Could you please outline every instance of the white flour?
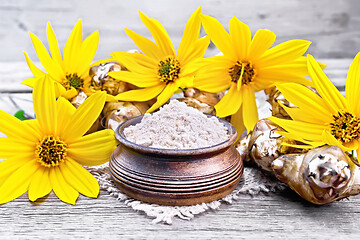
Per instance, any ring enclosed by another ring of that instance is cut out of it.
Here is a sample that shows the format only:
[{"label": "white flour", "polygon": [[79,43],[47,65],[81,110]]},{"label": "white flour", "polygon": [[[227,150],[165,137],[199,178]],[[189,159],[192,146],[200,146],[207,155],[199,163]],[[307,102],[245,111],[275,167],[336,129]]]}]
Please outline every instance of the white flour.
[{"label": "white flour", "polygon": [[140,145],[156,148],[177,149],[190,149],[206,147],[218,144],[228,139],[229,138],[226,127],[215,117],[208,117],[197,109],[188,106],[184,103],[172,99],[169,104],[163,106],[159,111],[152,114],[146,113],[141,122],[133,126],[127,127],[124,131],[126,138],[130,141]]}]

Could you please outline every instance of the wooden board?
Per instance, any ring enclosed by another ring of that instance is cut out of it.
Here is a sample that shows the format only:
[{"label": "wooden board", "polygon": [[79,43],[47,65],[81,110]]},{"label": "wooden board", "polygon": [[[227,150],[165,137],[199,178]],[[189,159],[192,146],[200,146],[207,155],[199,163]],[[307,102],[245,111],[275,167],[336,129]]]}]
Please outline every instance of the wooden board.
[{"label": "wooden board", "polygon": [[61,202],[52,193],[44,202],[37,204],[30,204],[25,195],[0,207],[0,238],[7,239],[21,238],[52,239],[209,239],[330,239],[334,238],[341,239],[357,239],[360,233],[358,223],[360,204],[360,197],[353,197],[349,200],[345,200],[324,206],[316,206],[304,201],[289,189],[280,194],[261,195],[252,197],[247,195],[242,196],[231,205],[222,205],[219,210],[207,212],[190,221],[175,219],[172,225],[152,224],[150,219],[145,216],[130,209],[105,192],[101,192],[100,197],[96,199],[81,197],[75,206],[68,205]]},{"label": "wooden board", "polygon": [[[305,39],[313,42],[309,50],[313,54],[318,57],[337,58],[353,58],[360,48],[360,5],[357,0],[343,0],[339,1],[331,0],[273,0],[269,1],[261,0],[242,1],[236,0],[201,0],[197,1],[187,0],[173,0],[163,1],[159,0],[147,1],[140,0],[118,1],[79,0],[75,2],[71,0],[53,1],[25,0],[16,1],[10,0],[1,0],[0,5],[0,61],[19,61],[24,59],[23,51],[28,52],[33,60],[37,60],[28,32],[35,33],[47,46],[46,29],[46,23],[50,21],[58,38],[59,44],[62,50],[73,27],[80,17],[83,21],[84,37],[99,29],[100,41],[96,59],[107,58],[111,52],[124,51],[136,47],[133,42],[126,34],[123,28],[128,28],[151,39],[150,33],[141,21],[138,14],[138,9],[150,17],[158,20],[167,29],[176,49],[179,44],[186,22],[192,12],[201,5],[203,9],[203,13],[215,17],[227,28],[229,20],[234,16],[249,25],[253,34],[260,28],[267,28],[273,31],[277,36],[276,44],[293,39]],[[213,44],[207,55],[210,56],[215,50]],[[203,30],[201,36],[205,35]]]}]

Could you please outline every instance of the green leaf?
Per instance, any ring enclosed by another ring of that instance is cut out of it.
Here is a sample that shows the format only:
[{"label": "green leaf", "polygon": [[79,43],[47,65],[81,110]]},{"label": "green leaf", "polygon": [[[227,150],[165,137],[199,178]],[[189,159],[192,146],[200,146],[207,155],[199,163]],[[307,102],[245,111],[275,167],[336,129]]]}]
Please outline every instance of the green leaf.
[{"label": "green leaf", "polygon": [[22,121],[27,120],[27,119],[24,115],[24,111],[22,110],[17,111],[14,115],[15,117]]}]

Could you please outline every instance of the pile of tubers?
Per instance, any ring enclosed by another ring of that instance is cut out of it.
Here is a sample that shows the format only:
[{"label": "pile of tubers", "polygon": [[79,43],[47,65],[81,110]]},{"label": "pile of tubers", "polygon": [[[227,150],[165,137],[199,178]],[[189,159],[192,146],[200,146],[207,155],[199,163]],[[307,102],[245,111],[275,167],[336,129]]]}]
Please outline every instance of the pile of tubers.
[{"label": "pile of tubers", "polygon": [[[336,146],[323,146],[307,150],[295,148],[290,146],[298,144],[295,141],[288,139],[280,134],[283,130],[268,119],[261,119],[257,123],[252,131],[245,137],[239,140],[236,147],[244,160],[253,162],[262,169],[275,175],[277,179],[287,184],[293,190],[306,200],[312,203],[320,205],[330,203],[351,196],[360,194],[360,169],[357,164],[357,159],[346,153]],[[268,96],[268,100],[272,106],[272,115],[275,116],[289,119],[290,118],[282,108],[279,102],[289,107],[294,107],[289,104],[279,91],[274,88],[267,91]]]}]

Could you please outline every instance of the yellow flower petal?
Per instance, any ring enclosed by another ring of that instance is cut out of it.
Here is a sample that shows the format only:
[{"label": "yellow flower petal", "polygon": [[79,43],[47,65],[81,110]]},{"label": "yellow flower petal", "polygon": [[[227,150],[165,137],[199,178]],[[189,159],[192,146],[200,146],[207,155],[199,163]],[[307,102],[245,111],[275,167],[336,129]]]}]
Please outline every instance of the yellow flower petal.
[{"label": "yellow flower petal", "polygon": [[[321,137],[320,136],[318,141],[308,141],[302,138],[298,135],[286,132],[281,131],[277,131],[278,133],[286,138],[295,140],[296,141],[301,142],[310,146],[312,146],[312,148],[324,145],[325,143],[323,142]],[[300,146],[296,145],[301,148],[307,148],[304,146]],[[283,142],[282,145],[284,144]]]},{"label": "yellow flower petal", "polygon": [[117,102],[117,98],[116,100],[115,96],[108,94],[107,93],[106,102]]},{"label": "yellow flower petal", "polygon": [[[327,105],[325,104],[323,99],[314,92],[308,88],[299,84],[291,83],[278,84],[277,87],[287,100],[296,106],[303,110],[307,112],[307,114],[314,118],[312,122],[318,122],[323,123],[332,121],[332,116],[328,109]],[[302,119],[295,118],[294,120],[302,121]]]},{"label": "yellow flower petal", "polygon": [[139,13],[141,20],[147,27],[151,33],[158,46],[162,53],[162,56],[165,57],[171,55],[171,56],[175,56],[175,51],[172,43],[166,31],[158,21],[154,19],[148,18],[146,15],[139,11]]},{"label": "yellow flower petal", "polygon": [[259,29],[255,34],[249,47],[248,55],[248,59],[255,60],[259,58],[264,54],[266,50],[268,50],[275,41],[276,37],[276,36],[272,31],[265,29]]},{"label": "yellow flower petal", "polygon": [[39,123],[42,128],[44,134],[47,135],[54,133],[57,125],[57,116],[56,101],[54,85],[52,81],[45,76],[37,80],[33,92],[33,97],[34,109],[36,117]]},{"label": "yellow flower petal", "polygon": [[[9,158],[5,160],[0,162],[0,178],[3,178],[8,176],[13,173],[18,169],[26,164],[34,158],[34,154],[33,152],[31,153],[18,153],[18,154],[11,157],[7,157]],[[4,182],[0,182],[0,187],[3,183]]]},{"label": "yellow flower petal", "polygon": [[37,79],[35,78],[29,78],[25,79],[25,80],[21,82],[21,84],[26,85],[30,87],[33,87],[35,82]]},{"label": "yellow flower petal", "polygon": [[274,83],[286,83],[288,82],[297,83],[308,86],[312,86],[313,84],[312,82],[302,76],[291,71],[291,68],[288,68],[288,71],[286,71],[286,66],[282,67],[283,66],[278,66],[276,67],[259,69],[257,73],[259,73],[258,74],[255,81],[259,78],[265,80],[270,81]]},{"label": "yellow flower petal", "polygon": [[342,143],[343,146],[349,149],[354,150],[358,149],[359,147],[359,142],[357,140],[353,140],[353,141],[346,143]]},{"label": "yellow flower petal", "polygon": [[62,96],[66,94],[67,91],[63,85],[55,81],[54,80],[55,92],[56,97]]},{"label": "yellow flower petal", "polygon": [[231,58],[227,56],[222,55],[220,56],[215,56],[204,59],[203,64],[205,66],[209,68],[226,69],[227,73],[227,75],[229,75],[228,72],[229,68],[233,67],[237,61],[237,60]]},{"label": "yellow flower petal", "polygon": [[[277,71],[287,72],[293,74],[295,74],[302,77],[304,76],[308,76],[309,75],[307,65],[307,58],[305,57],[299,57],[294,60],[290,60],[287,62],[282,64],[274,65],[270,65],[262,67],[260,68],[262,69],[279,70]],[[260,67],[260,64],[257,64],[257,67]]]},{"label": "yellow flower petal", "polygon": [[112,58],[105,58],[107,59],[103,59],[93,62],[90,66],[90,68],[94,66],[109,62],[114,61],[116,60]]},{"label": "yellow flower petal", "polygon": [[340,147],[343,151],[350,151],[355,149],[345,147],[342,143],[335,138],[329,131],[324,129],[322,133],[323,142],[324,142],[331,146],[336,146]]},{"label": "yellow flower petal", "polygon": [[124,71],[117,71],[115,72],[109,72],[108,74],[109,76],[122,81],[127,82],[139,87],[151,87],[155,85],[159,84],[160,81],[158,76],[156,72],[154,71],[148,73],[148,74]]},{"label": "yellow flower petal", "polygon": [[[360,117],[360,107],[359,100],[360,80],[360,52],[359,52],[354,59],[348,71],[348,73],[346,81],[345,93],[348,104],[349,110],[355,114],[359,117]],[[360,156],[357,157],[360,158]]]},{"label": "yellow flower petal", "polygon": [[200,69],[203,65],[203,61],[199,60],[195,60],[185,65],[181,68],[181,70],[179,74],[179,79],[183,78],[183,77],[187,78],[190,77],[194,77],[199,71],[199,67]]},{"label": "yellow flower petal", "polygon": [[72,87],[68,90],[66,90],[59,95],[67,99],[71,99],[77,95],[78,93],[76,89]]},{"label": "yellow flower petal", "polygon": [[[25,120],[21,122],[24,125],[26,125],[26,127],[30,127],[35,133],[36,131],[37,136],[41,137],[42,136],[42,132],[41,127],[37,119],[27,119],[29,120]],[[32,143],[28,143],[33,146],[34,144],[34,142],[30,142]],[[40,139],[38,138],[37,137],[35,141]],[[21,140],[18,138],[16,139],[14,140]],[[21,141],[22,143],[22,138]]]},{"label": "yellow flower petal", "polygon": [[312,145],[303,145],[295,144],[291,144],[284,142],[281,143],[282,146],[286,146],[294,148],[303,149],[309,149],[309,150],[315,147]]},{"label": "yellow flower petal", "polygon": [[0,132],[1,132],[7,136],[15,139],[17,138],[27,142],[32,143],[34,142],[41,137],[38,132],[22,123],[20,120],[13,116],[1,110],[0,111]]},{"label": "yellow flower petal", "polygon": [[[24,52],[25,58],[28,66],[33,74],[36,78],[42,77],[42,76],[46,74],[38,68],[37,68],[35,64],[33,64],[33,63],[26,52]],[[29,86],[32,87],[32,85],[29,85],[23,82],[26,82],[24,81],[21,83]]]},{"label": "yellow flower petal", "polygon": [[231,86],[231,80],[230,76],[228,72],[232,64],[233,64],[231,60],[224,56],[219,56],[215,57],[210,57],[203,67],[200,68],[198,72],[195,76],[194,83],[194,87],[204,91],[210,92],[214,92],[214,93],[223,91],[227,89]]},{"label": "yellow flower petal", "polygon": [[249,26],[239,20],[234,16],[230,21],[229,24],[230,37],[232,44],[233,48],[235,51],[238,59],[242,59],[246,56],[248,55],[248,51],[251,41],[251,32]]},{"label": "yellow flower petal", "polygon": [[28,162],[24,165],[11,174],[0,187],[0,204],[3,204],[7,202],[11,201],[25,193],[28,189],[33,173],[38,169],[40,165],[36,163],[36,159]]},{"label": "yellow flower petal", "polygon": [[78,139],[69,145],[68,150],[68,155],[73,159],[82,165],[87,166],[94,166],[102,164],[109,161],[110,157],[116,146],[117,142],[114,136],[114,132],[108,128],[104,130],[98,131],[84,136]]},{"label": "yellow flower petal", "polygon": [[102,110],[105,103],[106,97],[106,92],[97,92],[86,99],[79,107],[72,116],[70,120],[68,125],[63,128],[67,130],[63,132],[62,138],[68,143],[70,143],[76,139],[84,135],[92,125],[98,117]]},{"label": "yellow flower petal", "polygon": [[18,155],[18,154],[22,154],[32,152],[36,151],[35,150],[35,144],[31,142],[25,141],[27,142],[21,141],[23,140],[18,137],[16,138],[2,137],[0,139],[0,159]]},{"label": "yellow flower petal", "polygon": [[300,136],[303,139],[316,142],[321,142],[322,140],[322,133],[323,131],[326,127],[323,125],[311,123],[301,122],[299,121],[282,119],[274,117],[269,117],[268,119],[272,121],[276,124],[280,126],[287,131],[292,134]]},{"label": "yellow flower petal", "polygon": [[177,56],[181,61],[182,63],[187,57],[187,55],[191,53],[188,49],[193,48],[193,45],[198,38],[199,36],[201,24],[200,13],[201,15],[201,7],[200,7],[195,11],[193,13],[187,23],[178,49]]},{"label": "yellow flower petal", "polygon": [[250,86],[243,86],[242,89],[243,94],[242,98],[243,103],[242,106],[243,108],[244,124],[248,132],[252,131],[255,125],[258,121],[258,114],[254,91],[252,87]]},{"label": "yellow flower petal", "polygon": [[125,31],[127,34],[134,42],[144,54],[150,57],[155,59],[160,60],[164,57],[163,56],[160,52],[160,50],[158,46],[151,41],[144,37],[130,30],[125,28]]},{"label": "yellow flower petal", "polygon": [[117,100],[124,101],[146,101],[150,100],[154,98],[162,92],[166,85],[164,84],[159,84],[157,85],[152,87],[148,87],[143,89],[132,90],[124,92],[119,94],[115,97]]},{"label": "yellow flower petal", "polygon": [[78,191],[76,191],[73,187],[68,184],[61,172],[59,167],[51,167],[50,170],[49,174],[49,178],[51,185],[52,188],[57,197],[62,201],[66,203],[72,204],[74,205],[79,195]]},{"label": "yellow flower petal", "polygon": [[82,24],[81,20],[79,20],[74,27],[70,36],[67,41],[65,45],[63,57],[64,66],[64,70],[69,73],[76,73],[76,66],[79,61],[81,44],[82,44]]},{"label": "yellow flower petal", "polygon": [[63,67],[63,63],[57,40],[54,32],[49,22],[48,21],[46,32],[47,30],[47,34],[49,47],[51,54],[52,59],[58,63],[61,67]]},{"label": "yellow flower petal", "polygon": [[275,86],[275,81],[274,83],[273,79],[262,79],[262,78],[257,76],[254,82],[253,83],[253,87],[255,92],[264,90]]},{"label": "yellow flower petal", "polygon": [[157,100],[147,111],[147,113],[149,113],[157,109],[168,101],[173,95],[177,90],[179,87],[178,83],[176,82],[174,83],[168,83],[161,93],[159,95],[157,98]]},{"label": "yellow flower petal", "polygon": [[345,99],[327,77],[316,60],[310,55],[308,55],[308,70],[311,78],[314,84],[316,89],[319,93],[321,97],[325,99],[325,102],[329,107],[332,111],[333,114],[337,114],[337,112],[341,109],[345,109],[346,107],[346,103]]},{"label": "yellow flower petal", "polygon": [[84,195],[88,197],[97,198],[97,197],[99,193],[99,185],[97,181],[93,175],[92,175],[79,164],[73,160],[69,158],[68,158],[65,163],[61,164],[59,167],[61,172],[68,184],[72,186],[75,190]]},{"label": "yellow flower petal", "polygon": [[86,75],[90,75],[89,74],[90,65],[94,57],[98,47],[99,41],[99,33],[100,32],[96,31],[89,36],[85,39],[81,46],[80,53],[80,57],[77,64],[76,68],[76,72],[80,75],[82,76]]},{"label": "yellow flower petal", "polygon": [[[258,65],[262,67],[287,64],[295,59],[300,57],[306,52],[308,48],[311,43],[310,41],[302,40],[291,40],[282,43],[266,51],[263,55],[257,62]],[[306,63],[304,62],[304,66],[306,67]],[[306,74],[303,76],[308,75],[306,70]]]},{"label": "yellow flower petal", "polygon": [[64,132],[68,129],[64,129],[64,126],[71,124],[71,120],[72,116],[76,109],[69,101],[62,97],[59,97],[56,102],[57,108],[57,114],[58,118],[57,121],[62,124],[58,124],[54,134],[58,136],[63,136]]},{"label": "yellow flower petal", "polygon": [[[132,72],[143,75],[149,74],[149,75],[153,74],[156,75],[159,62],[154,59],[142,54],[137,53],[119,52],[113,52],[115,53],[111,53],[111,56],[118,62],[124,65],[125,65],[126,68]],[[109,72],[112,73],[117,73],[115,72]]]},{"label": "yellow flower petal", "polygon": [[231,116],[231,123],[235,128],[237,132],[237,140],[238,140],[246,129],[246,128],[243,121],[243,105],[241,105],[239,109],[236,113]]},{"label": "yellow flower petal", "polygon": [[203,26],[206,32],[210,37],[211,40],[222,53],[227,56],[232,58],[236,58],[236,54],[233,50],[232,47],[232,43],[229,35],[224,28],[220,22],[214,18],[203,14],[200,14]]},{"label": "yellow flower petal", "polygon": [[50,183],[49,176],[50,169],[45,167],[39,167],[39,169],[33,174],[29,187],[28,193],[28,197],[30,201],[35,201],[40,198],[43,197],[51,192],[52,188]]},{"label": "yellow flower petal", "polygon": [[155,74],[151,75],[143,75],[132,72],[124,71],[116,71],[108,73],[108,76],[112,77],[119,80],[130,83],[138,87],[152,87],[156,85],[159,85],[160,80],[159,79]]},{"label": "yellow flower petal", "polygon": [[31,33],[29,33],[36,52],[39,59],[42,65],[48,73],[53,79],[61,79],[65,78],[65,74],[60,65],[55,62],[54,61],[49,55],[46,49],[43,44],[37,36]]},{"label": "yellow flower petal", "polygon": [[243,89],[240,89],[240,91],[237,90],[237,87],[235,83],[232,83],[232,84],[229,90],[219,102],[214,106],[216,111],[216,115],[220,117],[225,117],[236,113],[239,109],[243,102],[243,96],[242,98],[243,93]]},{"label": "yellow flower petal", "polygon": [[178,88],[174,93],[174,94],[182,92],[183,91],[179,88],[185,89],[186,88],[193,88],[194,86],[193,82],[194,78],[193,76],[189,76],[187,77],[182,77],[182,78],[178,80],[176,84],[177,84]]},{"label": "yellow flower petal", "polygon": [[323,124],[328,123],[332,120],[330,116],[332,115],[328,114],[326,118],[321,114],[309,114],[309,112],[307,110],[302,108],[298,108],[288,107],[279,102],[279,103],[284,110],[289,114],[292,119],[305,122],[312,123],[319,123]]},{"label": "yellow flower petal", "polygon": [[210,38],[207,36],[201,38],[196,40],[193,45],[192,48],[187,49],[187,53],[183,56],[185,57],[178,57],[183,67],[184,66],[185,66],[190,63],[190,62],[203,57],[210,43]]}]

